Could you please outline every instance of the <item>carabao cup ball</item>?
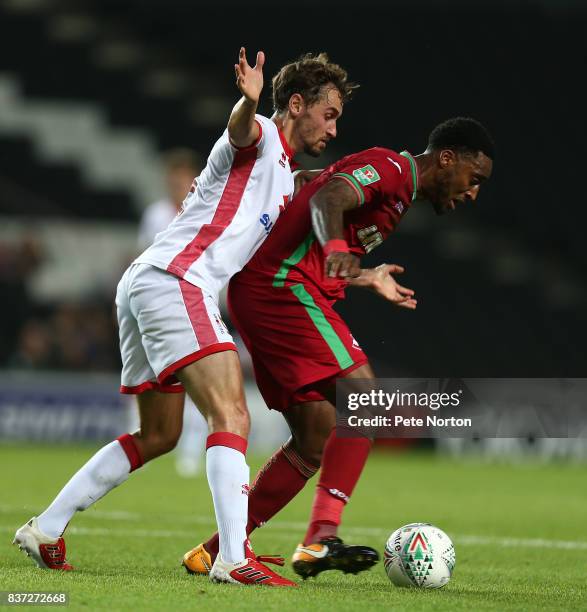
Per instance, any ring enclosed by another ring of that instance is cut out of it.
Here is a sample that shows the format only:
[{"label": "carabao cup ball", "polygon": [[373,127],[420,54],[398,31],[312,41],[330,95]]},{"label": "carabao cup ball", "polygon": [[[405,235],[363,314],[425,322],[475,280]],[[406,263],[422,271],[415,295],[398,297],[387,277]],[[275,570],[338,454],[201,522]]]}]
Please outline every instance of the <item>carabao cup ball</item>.
[{"label": "carabao cup ball", "polygon": [[384,567],[389,578],[394,585],[406,587],[435,588],[440,588],[449,582],[456,562],[456,556],[453,544],[449,537],[441,530],[433,525],[426,523],[414,523],[403,526],[392,533],[386,544],[384,554]]}]

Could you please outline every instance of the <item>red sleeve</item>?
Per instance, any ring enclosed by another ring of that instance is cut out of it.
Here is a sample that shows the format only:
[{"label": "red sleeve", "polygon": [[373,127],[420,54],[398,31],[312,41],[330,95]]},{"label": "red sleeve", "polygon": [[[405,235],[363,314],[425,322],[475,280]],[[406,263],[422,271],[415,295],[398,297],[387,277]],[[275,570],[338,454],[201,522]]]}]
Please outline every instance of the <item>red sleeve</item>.
[{"label": "red sleeve", "polygon": [[384,198],[388,198],[397,192],[403,180],[401,168],[392,158],[385,154],[386,149],[371,149],[349,156],[342,160],[340,165],[333,174],[333,178],[338,178],[346,181],[356,192],[360,205]]}]

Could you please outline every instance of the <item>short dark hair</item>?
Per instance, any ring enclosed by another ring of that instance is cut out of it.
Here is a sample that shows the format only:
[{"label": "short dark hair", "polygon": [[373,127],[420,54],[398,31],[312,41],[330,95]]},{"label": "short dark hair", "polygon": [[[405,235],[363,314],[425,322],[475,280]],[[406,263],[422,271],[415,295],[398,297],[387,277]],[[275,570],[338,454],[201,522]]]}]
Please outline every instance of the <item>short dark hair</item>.
[{"label": "short dark hair", "polygon": [[430,134],[428,142],[428,148],[437,150],[442,149],[453,149],[459,152],[476,154],[481,151],[488,157],[493,160],[495,156],[495,147],[493,139],[486,128],[479,122],[473,118],[465,117],[455,117],[447,120],[435,127]]},{"label": "short dark hair", "polygon": [[272,95],[273,107],[276,112],[281,112],[287,109],[291,96],[296,93],[300,94],[309,106],[317,102],[320,96],[322,87],[330,82],[339,90],[343,103],[350,99],[353,91],[358,85],[348,81],[347,71],[337,64],[330,61],[326,52],[315,55],[308,53],[301,56],[298,60],[285,65],[279,71],[272,79]]}]

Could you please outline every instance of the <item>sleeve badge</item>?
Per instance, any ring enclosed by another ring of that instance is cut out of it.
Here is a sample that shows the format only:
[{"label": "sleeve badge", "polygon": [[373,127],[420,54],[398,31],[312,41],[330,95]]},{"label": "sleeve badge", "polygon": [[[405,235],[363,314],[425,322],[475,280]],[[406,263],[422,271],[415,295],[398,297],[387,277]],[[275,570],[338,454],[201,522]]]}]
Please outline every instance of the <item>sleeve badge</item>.
[{"label": "sleeve badge", "polygon": [[352,173],[356,180],[363,186],[365,186],[376,182],[380,180],[380,177],[378,173],[372,165],[367,165],[357,169],[352,172]]}]

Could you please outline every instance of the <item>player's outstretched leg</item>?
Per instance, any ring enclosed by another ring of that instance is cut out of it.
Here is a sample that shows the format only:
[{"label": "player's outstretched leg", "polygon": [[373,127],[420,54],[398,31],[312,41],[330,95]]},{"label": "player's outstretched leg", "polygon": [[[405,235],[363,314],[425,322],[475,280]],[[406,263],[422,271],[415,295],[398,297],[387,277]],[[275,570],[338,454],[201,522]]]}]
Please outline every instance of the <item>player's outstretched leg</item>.
[{"label": "player's outstretched leg", "polygon": [[245,457],[249,427],[249,416],[245,401],[241,370],[237,354],[233,351],[224,351],[210,355],[179,370],[176,374],[193,400],[207,420],[210,432],[207,440],[206,469],[213,500],[219,535],[219,549],[214,562],[209,561],[211,581],[238,584],[258,584],[270,586],[295,586],[295,583],[281,577],[265,566],[254,554],[247,539],[246,527],[247,523],[249,487],[249,470]]},{"label": "player's outstretched leg", "polygon": [[316,576],[323,571],[334,569],[353,574],[368,569],[378,561],[379,556],[376,550],[368,546],[348,545],[336,536],[343,510],[361,473],[369,452],[371,441],[365,438],[337,438],[334,428],[326,443],[322,460],[322,472],[316,491],[309,527],[303,542],[297,547],[292,559],[292,564],[295,572],[304,578]]},{"label": "player's outstretched leg", "polygon": [[[259,471],[249,493],[248,510],[247,535],[267,522],[295,497],[319,468],[324,444],[335,423],[333,410],[329,402],[310,402],[291,407],[284,415],[293,436],[277,451],[271,457]],[[206,541],[184,554],[182,564],[188,572],[197,575],[208,575],[219,549],[218,532]],[[281,557],[272,555],[263,557],[270,562],[280,561]]]},{"label": "player's outstretched leg", "polygon": [[40,568],[66,570],[74,569],[66,561],[66,546],[62,535],[75,513],[88,508],[114,488],[126,481],[130,474],[146,462],[171,450],[175,445],[180,434],[184,398],[183,393],[164,394],[153,391],[148,391],[138,396],[141,429],[133,435],[125,434],[101,449],[70,479],[47,509],[37,517],[31,519],[16,532],[13,543],[34,560]]},{"label": "player's outstretched leg", "polygon": [[[343,510],[348,502],[365,465],[372,444],[371,440],[363,437],[355,438],[338,438],[333,427],[324,446],[320,479],[317,486],[309,526],[303,541],[295,550],[292,560],[294,571],[304,578],[315,576],[324,570],[336,569],[348,573],[356,573],[370,568],[380,559],[376,550],[368,546],[346,545],[337,535]],[[354,378],[374,378],[370,365],[366,364],[349,373],[347,380]],[[330,408],[334,415],[335,392],[334,388],[326,389],[325,394],[330,399]]]},{"label": "player's outstretched leg", "polygon": [[[292,438],[275,453],[259,471],[249,492],[248,505],[248,520],[246,528],[247,535],[251,534],[253,530],[264,524],[291,501],[305,485],[308,479],[312,477],[318,469],[318,465],[314,465],[305,459],[298,451],[294,440]],[[184,555],[182,564],[189,573],[200,575],[208,575],[219,551],[219,536],[216,532],[208,540],[189,551]],[[258,557],[266,562],[275,562],[282,565],[282,558],[277,555]]]}]

